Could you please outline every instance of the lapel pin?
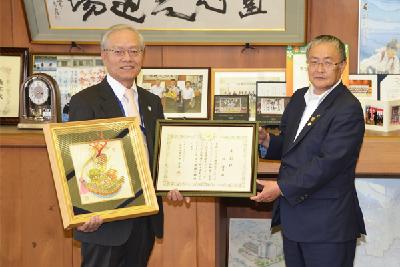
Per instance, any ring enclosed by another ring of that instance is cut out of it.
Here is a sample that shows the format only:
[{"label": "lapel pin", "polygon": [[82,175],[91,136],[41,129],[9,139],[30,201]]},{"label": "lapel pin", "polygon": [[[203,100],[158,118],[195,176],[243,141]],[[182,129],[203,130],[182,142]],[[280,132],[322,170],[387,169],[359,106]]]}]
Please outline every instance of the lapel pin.
[{"label": "lapel pin", "polygon": [[306,125],[310,126],[311,124],[311,122],[310,122]]},{"label": "lapel pin", "polygon": [[148,105],[148,110],[151,111],[151,107],[149,106]]},{"label": "lapel pin", "polygon": [[315,120],[315,117],[311,117],[311,122]]},{"label": "lapel pin", "polygon": [[317,118],[321,116],[319,115],[317,115]]}]

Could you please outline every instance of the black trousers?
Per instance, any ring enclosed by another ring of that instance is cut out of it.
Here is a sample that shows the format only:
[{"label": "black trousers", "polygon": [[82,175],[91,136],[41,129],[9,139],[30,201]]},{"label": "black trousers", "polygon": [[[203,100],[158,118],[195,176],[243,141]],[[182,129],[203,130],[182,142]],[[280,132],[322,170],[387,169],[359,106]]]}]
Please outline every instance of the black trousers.
[{"label": "black trousers", "polygon": [[355,254],[357,239],[344,242],[322,243],[307,243],[291,241],[289,240],[283,235],[283,248],[285,256],[285,262],[287,267],[353,267],[353,265]]},{"label": "black trousers", "polygon": [[81,242],[81,253],[83,258],[82,260],[81,267],[146,267],[155,242],[155,236],[150,217],[141,217],[135,219],[131,234],[127,242],[120,246],[107,246],[85,243]]}]

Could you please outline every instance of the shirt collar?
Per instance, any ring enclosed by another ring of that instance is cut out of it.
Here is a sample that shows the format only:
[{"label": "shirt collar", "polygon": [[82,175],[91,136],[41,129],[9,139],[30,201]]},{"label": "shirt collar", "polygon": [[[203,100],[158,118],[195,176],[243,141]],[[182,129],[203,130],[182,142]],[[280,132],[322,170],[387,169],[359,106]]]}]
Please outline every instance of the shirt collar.
[{"label": "shirt collar", "polygon": [[[121,83],[114,79],[111,75],[107,74],[107,81],[111,87],[114,92],[114,93],[120,101],[122,101],[124,93],[127,88],[121,84]],[[137,89],[135,81],[134,80],[132,87],[128,89],[132,89],[136,91],[137,91]]]},{"label": "shirt collar", "polygon": [[341,81],[341,77],[338,82],[333,86],[329,89],[320,95],[315,95],[315,89],[314,85],[311,84],[308,90],[304,96],[306,103],[307,104],[312,100],[318,100],[318,104],[322,102],[322,101],[333,89],[337,87],[337,86]]}]

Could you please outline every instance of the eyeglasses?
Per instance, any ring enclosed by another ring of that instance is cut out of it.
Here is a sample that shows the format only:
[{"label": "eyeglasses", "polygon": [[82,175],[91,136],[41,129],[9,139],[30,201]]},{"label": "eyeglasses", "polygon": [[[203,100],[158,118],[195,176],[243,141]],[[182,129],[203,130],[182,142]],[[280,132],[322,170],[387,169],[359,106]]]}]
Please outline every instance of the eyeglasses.
[{"label": "eyeglasses", "polygon": [[112,52],[114,56],[121,57],[119,56],[124,56],[127,51],[128,51],[129,55],[133,57],[136,57],[140,55],[144,51],[140,49],[126,49],[115,47],[117,48],[107,49],[102,50],[105,51],[110,51]]},{"label": "eyeglasses", "polygon": [[324,62],[310,61],[312,62],[307,62],[308,67],[311,68],[318,68],[320,64],[326,69],[330,69],[335,68],[333,67],[339,64],[341,64],[341,62],[339,63],[330,62],[328,61]]}]

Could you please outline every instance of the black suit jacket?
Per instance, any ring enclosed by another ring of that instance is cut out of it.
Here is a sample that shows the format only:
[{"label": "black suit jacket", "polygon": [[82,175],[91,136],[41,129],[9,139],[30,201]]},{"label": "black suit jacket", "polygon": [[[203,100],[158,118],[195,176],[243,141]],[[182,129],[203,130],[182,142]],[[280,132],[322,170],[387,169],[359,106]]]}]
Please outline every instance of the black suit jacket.
[{"label": "black suit jacket", "polygon": [[295,141],[294,140],[305,106],[304,95],[309,88],[298,89],[293,95],[283,115],[280,127],[281,132],[279,136],[271,135],[270,145],[265,158],[282,160],[278,177],[278,184],[284,196],[277,199],[274,203],[272,226],[281,224],[283,233],[289,240],[300,242],[342,242],[352,240],[360,237],[360,233],[365,234],[365,227],[354,184],[356,164],[363,139],[365,128],[362,109],[359,102],[342,83],[332,90],[320,104],[297,137]]},{"label": "black suit jacket", "polygon": [[[76,94],[71,98],[70,105],[70,112],[69,121],[77,121],[123,117],[123,114],[117,98],[105,77],[101,83],[87,88]],[[97,244],[101,245],[116,246],[124,244],[127,240],[131,232],[134,218],[102,224],[98,230],[92,233],[86,233],[76,230],[73,238],[82,242]],[[138,97],[146,131],[146,135],[150,165],[153,161],[155,133],[156,119],[164,119],[163,108],[159,97],[137,86]],[[159,213],[155,215],[150,216],[155,234],[159,238],[163,238],[163,207],[161,197],[158,197]],[[151,171],[153,166],[150,166]]]}]

